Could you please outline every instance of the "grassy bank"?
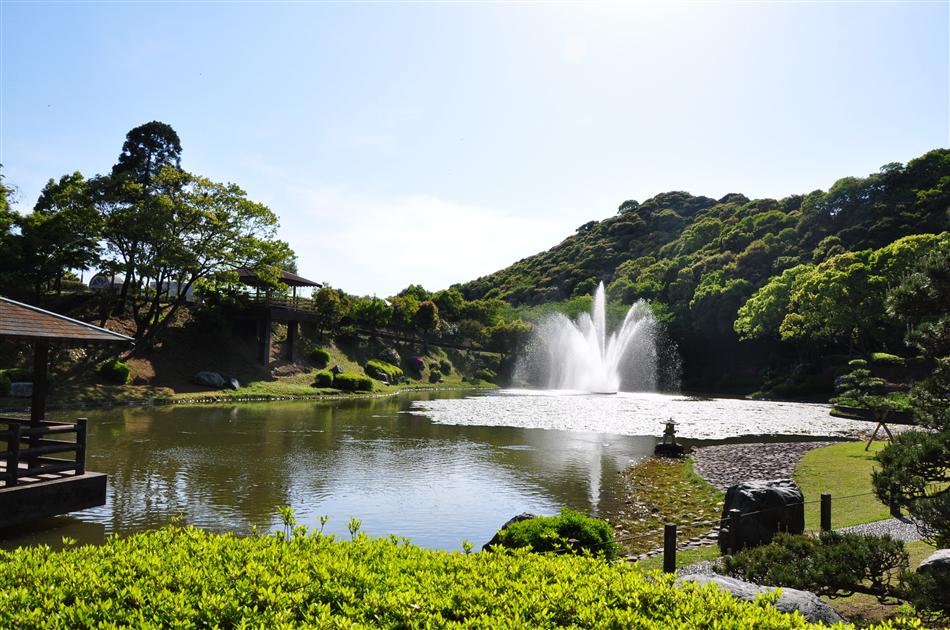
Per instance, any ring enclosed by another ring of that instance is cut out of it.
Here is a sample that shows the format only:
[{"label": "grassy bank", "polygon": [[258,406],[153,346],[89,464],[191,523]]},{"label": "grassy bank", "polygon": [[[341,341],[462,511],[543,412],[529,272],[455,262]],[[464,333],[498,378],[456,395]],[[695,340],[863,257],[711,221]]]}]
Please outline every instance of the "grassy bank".
[{"label": "grassy bank", "polygon": [[820,505],[816,502],[822,493],[830,493],[832,497],[832,527],[838,528],[890,518],[889,509],[872,494],[871,475],[875,465],[874,455],[884,449],[885,442],[874,442],[869,451],[865,451],[865,442],[843,442],[807,452],[795,471],[794,478],[801,488],[807,503],[805,507],[806,530],[818,530],[820,523]]},{"label": "grassy bank", "polygon": [[0,553],[0,623],[3,627],[44,628],[119,626],[146,627],[371,627],[394,628],[457,627],[533,628],[574,627],[608,628],[627,627],[661,628],[698,627],[779,629],[820,627],[762,605],[743,602],[716,588],[674,587],[670,576],[646,575],[630,566],[587,557],[507,552],[468,554],[423,550],[396,539],[372,539],[361,535],[344,542],[316,535],[297,535],[288,540],[279,535],[241,537],[213,534],[190,528],[168,528],[110,540],[106,544],[53,551],[40,547]]}]

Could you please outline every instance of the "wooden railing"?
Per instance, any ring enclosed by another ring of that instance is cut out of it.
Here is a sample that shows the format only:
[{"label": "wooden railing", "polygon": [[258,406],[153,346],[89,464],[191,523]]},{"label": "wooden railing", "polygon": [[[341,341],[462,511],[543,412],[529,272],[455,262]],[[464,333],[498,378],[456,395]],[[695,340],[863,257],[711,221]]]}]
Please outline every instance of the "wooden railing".
[{"label": "wooden railing", "polygon": [[294,310],[311,311],[315,310],[313,299],[308,298],[289,296],[269,296],[261,294],[262,295],[248,295],[247,298],[251,304],[294,309]]},{"label": "wooden railing", "polygon": [[[5,430],[0,431],[0,444],[6,443],[6,449],[0,453],[0,461],[3,465],[0,477],[7,487],[16,486],[27,479],[38,480],[39,476],[68,473],[79,475],[85,474],[86,440],[87,422],[85,418],[78,419],[75,423],[43,421],[36,425],[31,424],[29,420],[10,418],[0,418],[0,426],[5,426]],[[49,438],[49,436],[65,436],[69,434],[75,434],[75,441]],[[62,458],[71,454],[72,458]]]}]

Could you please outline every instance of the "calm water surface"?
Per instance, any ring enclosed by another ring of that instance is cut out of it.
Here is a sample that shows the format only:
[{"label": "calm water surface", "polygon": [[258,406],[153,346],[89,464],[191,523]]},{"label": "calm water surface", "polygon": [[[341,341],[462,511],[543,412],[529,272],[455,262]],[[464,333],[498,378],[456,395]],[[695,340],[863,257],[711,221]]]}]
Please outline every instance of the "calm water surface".
[{"label": "calm water surface", "polygon": [[94,543],[113,533],[124,534],[162,526],[175,517],[209,530],[238,532],[279,529],[278,506],[292,505],[300,523],[318,529],[320,515],[330,516],[327,531],[346,537],[350,517],[362,519],[362,530],[372,535],[398,534],[429,548],[458,549],[464,539],[481,546],[510,516],[523,512],[556,513],[563,504],[596,515],[610,514],[620,499],[619,471],[651,453],[665,418],[677,409],[689,437],[720,438],[764,434],[769,416],[782,418],[780,433],[814,435],[818,419],[828,423],[827,406],[756,403],[751,407],[726,401],[686,401],[680,397],[650,395],[586,396],[558,393],[544,395],[510,392],[424,392],[388,398],[325,402],[312,401],[131,408],[50,414],[52,418],[89,417],[87,469],[109,474],[107,505],[37,524],[26,534],[0,531],[0,546],[44,543],[56,545],[64,535]]}]

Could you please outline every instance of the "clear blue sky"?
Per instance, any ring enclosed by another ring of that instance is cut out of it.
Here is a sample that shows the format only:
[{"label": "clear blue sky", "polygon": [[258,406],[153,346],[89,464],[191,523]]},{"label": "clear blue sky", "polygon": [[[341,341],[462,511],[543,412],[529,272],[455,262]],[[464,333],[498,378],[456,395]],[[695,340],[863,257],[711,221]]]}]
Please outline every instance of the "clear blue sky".
[{"label": "clear blue sky", "polygon": [[281,216],[281,234],[298,252],[301,274],[358,293],[388,295],[414,281],[434,290],[484,274],[554,245],[580,224],[614,214],[620,202],[674,189],[717,197],[729,192],[776,197],[828,187],[841,176],[869,174],[887,162],[905,162],[933,148],[950,146],[948,3],[812,2],[587,4],[319,3],[1,2],[0,160],[7,182],[18,186],[18,210],[28,213],[46,179],[77,170],[88,176],[109,171],[129,129],[153,119],[171,124],[182,138],[184,168],[220,181],[235,181]]}]

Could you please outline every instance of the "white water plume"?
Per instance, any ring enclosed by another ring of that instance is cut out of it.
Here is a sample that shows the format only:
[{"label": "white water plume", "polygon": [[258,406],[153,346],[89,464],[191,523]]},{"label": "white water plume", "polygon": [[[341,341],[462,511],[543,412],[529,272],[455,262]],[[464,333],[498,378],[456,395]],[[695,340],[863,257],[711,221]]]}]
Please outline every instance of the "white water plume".
[{"label": "white water plume", "polygon": [[550,316],[539,325],[526,354],[519,365],[519,375],[534,384],[553,389],[577,390],[600,393],[614,393],[622,389],[626,391],[655,391],[657,387],[657,322],[649,305],[643,300],[636,302],[628,311],[620,327],[608,335],[606,319],[606,302],[604,286],[601,282],[594,294],[591,314],[583,313],[574,321],[561,314]]}]

